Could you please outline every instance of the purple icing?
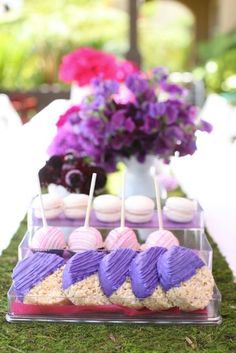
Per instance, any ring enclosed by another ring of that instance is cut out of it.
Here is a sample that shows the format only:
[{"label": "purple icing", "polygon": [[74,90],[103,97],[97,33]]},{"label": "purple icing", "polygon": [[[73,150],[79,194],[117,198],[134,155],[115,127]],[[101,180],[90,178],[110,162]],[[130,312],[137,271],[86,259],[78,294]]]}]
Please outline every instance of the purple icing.
[{"label": "purple icing", "polygon": [[13,284],[16,295],[19,299],[23,299],[24,297],[32,288],[65,264],[64,259],[54,254],[46,253],[42,252],[38,252],[19,262],[14,269],[12,274]]},{"label": "purple icing", "polygon": [[166,252],[162,255],[160,257],[157,264],[158,271],[160,278],[160,283],[166,291],[173,287],[177,287],[181,285],[181,283],[186,281],[196,274],[196,270],[201,267],[205,265],[203,261],[195,254],[193,250],[183,247],[177,246],[173,246]]},{"label": "purple icing", "polygon": [[133,260],[130,267],[130,273],[131,283],[132,289],[136,297],[140,299],[143,299],[150,296],[154,291],[158,284],[158,280],[157,263],[159,257],[167,251],[167,249],[162,247],[152,247],[144,251],[139,253]]},{"label": "purple icing", "polygon": [[81,253],[77,253],[69,259],[65,267],[62,278],[63,289],[66,289],[72,285],[84,279],[97,272],[101,261],[105,254],[104,252],[100,251],[89,250]]},{"label": "purple icing", "polygon": [[131,262],[136,255],[136,252],[130,249],[126,248],[122,248],[113,251],[104,257],[101,262],[99,268],[99,278],[101,287],[106,296],[111,296],[116,290],[122,286],[126,279],[129,274],[129,269]]}]

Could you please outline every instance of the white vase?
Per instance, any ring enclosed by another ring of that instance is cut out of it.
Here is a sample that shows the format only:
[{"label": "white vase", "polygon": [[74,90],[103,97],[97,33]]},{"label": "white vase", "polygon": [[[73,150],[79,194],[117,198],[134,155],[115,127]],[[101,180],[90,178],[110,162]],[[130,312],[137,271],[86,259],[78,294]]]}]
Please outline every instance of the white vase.
[{"label": "white vase", "polygon": [[84,97],[91,93],[91,87],[90,85],[82,86],[82,87],[80,86],[76,83],[72,83],[71,85],[70,96],[70,100],[75,104],[80,104]]},{"label": "white vase", "polygon": [[[146,158],[144,163],[140,163],[134,156],[128,159],[124,159],[124,163],[126,167],[125,193],[126,197],[134,195],[144,195],[150,197],[154,199],[155,197],[155,189],[153,179],[153,175],[161,175],[163,168],[163,162],[157,157],[149,154]],[[166,198],[166,191],[163,185],[160,183],[161,198],[164,199]]]},{"label": "white vase", "polygon": [[61,185],[52,184],[52,183],[48,185],[48,193],[52,195],[52,196],[56,196],[60,198],[63,198],[70,194],[70,193],[66,188]]}]

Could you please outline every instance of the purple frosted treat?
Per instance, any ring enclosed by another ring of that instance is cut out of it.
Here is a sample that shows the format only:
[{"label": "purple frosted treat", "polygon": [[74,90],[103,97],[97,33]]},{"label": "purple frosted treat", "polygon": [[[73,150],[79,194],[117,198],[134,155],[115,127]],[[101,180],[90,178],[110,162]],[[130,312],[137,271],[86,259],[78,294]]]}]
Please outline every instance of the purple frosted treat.
[{"label": "purple frosted treat", "polygon": [[160,277],[160,282],[166,293],[168,299],[176,306],[185,311],[191,311],[205,308],[209,303],[212,298],[214,284],[214,280],[211,272],[201,259],[197,256],[193,250],[184,247],[174,246],[159,258],[157,266]]},{"label": "purple frosted treat", "polygon": [[167,299],[165,293],[159,284],[159,277],[157,269],[157,262],[160,256],[168,250],[166,248],[158,247],[152,247],[139,253],[133,260],[131,264],[130,271],[131,284],[133,292],[137,298],[142,299],[143,304],[148,308],[152,310],[160,310],[169,309],[172,305]]},{"label": "purple frosted treat", "polygon": [[106,296],[102,292],[98,276],[98,271],[99,265],[101,261],[105,254],[104,252],[91,250],[80,253],[76,253],[67,263],[64,270],[63,277],[63,288],[69,300],[73,303],[77,305],[102,305],[110,303]]},{"label": "purple frosted treat", "polygon": [[130,307],[138,308],[143,307],[142,303],[137,299],[133,293],[131,286],[129,268],[131,263],[133,259],[136,255],[136,252],[131,249],[126,248],[122,248],[113,251],[104,257],[100,264],[99,269],[99,277],[102,289],[104,293],[108,296],[110,301],[115,304]]},{"label": "purple frosted treat", "polygon": [[14,269],[12,275],[13,285],[17,298],[27,304],[64,304],[68,302],[62,288],[62,274],[65,263],[64,259],[54,254],[38,252],[19,262]]}]

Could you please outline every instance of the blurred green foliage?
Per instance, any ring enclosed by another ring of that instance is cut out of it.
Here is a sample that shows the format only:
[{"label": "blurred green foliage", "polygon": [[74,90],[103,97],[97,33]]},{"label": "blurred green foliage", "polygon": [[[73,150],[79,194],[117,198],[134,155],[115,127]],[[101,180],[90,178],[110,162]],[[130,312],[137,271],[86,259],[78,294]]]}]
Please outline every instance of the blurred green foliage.
[{"label": "blurred green foliage", "polygon": [[217,35],[213,39],[206,43],[203,43],[199,48],[199,56],[202,63],[202,73],[204,77],[208,91],[213,92],[221,93],[222,92],[236,92],[236,30],[231,32]]},{"label": "blurred green foliage", "polygon": [[[43,83],[51,84],[58,82],[58,67],[63,55],[78,47],[85,46],[90,46],[111,52],[119,56],[124,56],[128,48],[128,15],[124,7],[114,7],[115,1],[107,0],[43,0],[37,1],[25,0],[22,11],[6,13],[0,17],[0,88],[9,90],[22,89],[27,90],[34,89]],[[156,1],[142,4],[139,22],[140,44],[145,69],[158,65],[167,65],[173,70],[181,70],[186,68],[191,41],[191,32],[192,18],[185,13],[179,13],[175,20],[171,20],[171,26],[164,24],[159,27],[156,15]]]}]

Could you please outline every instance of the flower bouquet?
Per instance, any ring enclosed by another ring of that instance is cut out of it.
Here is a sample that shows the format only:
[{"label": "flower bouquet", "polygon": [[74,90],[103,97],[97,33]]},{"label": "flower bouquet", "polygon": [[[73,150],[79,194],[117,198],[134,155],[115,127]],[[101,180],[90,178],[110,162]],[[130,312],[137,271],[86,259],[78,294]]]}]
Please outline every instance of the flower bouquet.
[{"label": "flower bouquet", "polygon": [[124,83],[117,80],[106,79],[99,75],[91,81],[91,93],[86,96],[79,105],[74,105],[61,116],[57,124],[58,130],[56,135],[49,148],[50,155],[61,155],[73,150],[80,158],[85,158],[108,171],[114,171],[119,160],[135,157],[142,164],[148,155],[157,156],[166,162],[170,161],[171,156],[183,156],[194,153],[196,149],[196,132],[200,130],[210,132],[212,126],[198,117],[198,111],[196,107],[188,103],[186,99],[186,90],[179,85],[170,82],[166,68],[154,68],[150,73],[134,72],[128,74]]}]

